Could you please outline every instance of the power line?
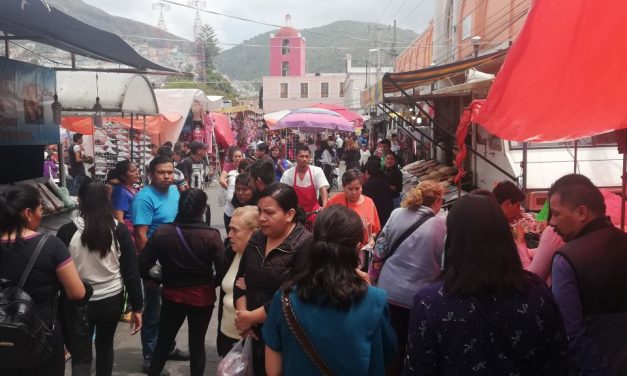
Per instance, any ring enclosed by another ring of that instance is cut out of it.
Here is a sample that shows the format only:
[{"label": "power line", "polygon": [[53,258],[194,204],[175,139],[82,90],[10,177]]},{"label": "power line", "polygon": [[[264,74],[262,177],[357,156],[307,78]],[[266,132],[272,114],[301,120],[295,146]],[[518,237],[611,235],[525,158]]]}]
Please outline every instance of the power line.
[{"label": "power line", "polygon": [[379,23],[385,13],[391,4],[392,2],[392,0],[389,0],[386,6],[380,14],[380,15],[377,20],[376,23]]},{"label": "power line", "polygon": [[[282,28],[282,25],[275,24],[258,21],[248,18],[226,14],[224,13],[208,10],[203,9],[199,9],[199,11],[210,14],[215,15],[236,19],[238,20],[276,28]],[[367,42],[373,42],[369,39],[359,38],[339,35],[333,35],[315,31],[307,30],[305,29],[300,31],[302,32],[321,35],[328,37],[338,37],[346,39]],[[190,9],[196,10],[196,8],[185,4],[179,3],[169,0],[161,0],[162,2],[179,6]],[[394,41],[379,40],[375,40],[374,42],[394,44]],[[409,42],[401,42],[404,43],[411,43]],[[404,0],[404,3],[408,0]]]},{"label": "power line", "polygon": [[424,0],[421,0],[417,5],[416,7],[415,7],[401,19],[397,22],[400,23],[406,19],[416,11],[424,2]]}]

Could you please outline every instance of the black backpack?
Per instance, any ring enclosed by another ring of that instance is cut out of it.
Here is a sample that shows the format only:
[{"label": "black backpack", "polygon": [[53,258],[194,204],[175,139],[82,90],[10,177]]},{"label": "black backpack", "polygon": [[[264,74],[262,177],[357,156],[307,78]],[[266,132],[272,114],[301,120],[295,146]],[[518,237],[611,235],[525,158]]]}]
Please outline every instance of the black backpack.
[{"label": "black backpack", "polygon": [[49,235],[42,235],[17,286],[6,280],[0,280],[0,370],[20,368],[29,368],[51,356],[53,350],[50,339],[54,330],[54,321],[57,303],[55,298],[51,323],[48,327],[40,318],[35,303],[28,293],[22,289],[39,254]]}]

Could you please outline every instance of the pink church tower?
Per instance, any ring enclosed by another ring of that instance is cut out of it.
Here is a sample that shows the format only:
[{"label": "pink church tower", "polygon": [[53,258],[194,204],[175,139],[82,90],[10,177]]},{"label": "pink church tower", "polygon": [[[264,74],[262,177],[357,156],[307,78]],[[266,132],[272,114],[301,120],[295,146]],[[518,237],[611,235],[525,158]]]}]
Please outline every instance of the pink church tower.
[{"label": "pink church tower", "polygon": [[[306,57],[305,40],[297,30],[287,24],[279,30],[275,35],[271,35],[270,42],[270,76],[304,76],[306,72],[305,67]],[[286,15],[286,24],[292,18],[288,15]]]}]

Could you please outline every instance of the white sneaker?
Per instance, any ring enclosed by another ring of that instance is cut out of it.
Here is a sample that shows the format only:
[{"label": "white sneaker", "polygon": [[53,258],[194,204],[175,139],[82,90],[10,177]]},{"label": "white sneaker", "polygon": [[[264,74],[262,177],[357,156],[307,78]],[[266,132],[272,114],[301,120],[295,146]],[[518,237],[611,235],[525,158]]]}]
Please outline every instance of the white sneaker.
[{"label": "white sneaker", "polygon": [[118,155],[123,157],[127,158],[129,157],[129,153],[127,152],[121,151],[123,152],[119,152]]},{"label": "white sneaker", "polygon": [[116,139],[121,140],[125,140],[127,137],[121,134],[116,134],[115,137]]},{"label": "white sneaker", "polygon": [[120,145],[119,147],[118,145],[118,150],[121,151],[128,152],[129,150],[126,146]]},{"label": "white sneaker", "polygon": [[125,141],[120,140],[116,143],[118,144],[116,145],[125,146],[129,145],[129,143]]},{"label": "white sneaker", "polygon": [[96,153],[100,153],[102,154],[106,153],[104,149],[100,146],[96,146],[94,149],[94,150]]},{"label": "white sneaker", "polygon": [[106,139],[108,140],[104,143],[104,145],[109,147],[110,148],[115,148],[116,146],[116,145],[112,143],[110,139]]},{"label": "white sneaker", "polygon": [[128,159],[122,156],[118,156],[117,158],[117,162],[126,161],[124,160]]},{"label": "white sneaker", "polygon": [[101,164],[106,164],[107,162],[108,161],[104,158],[98,157],[96,157],[94,161],[96,162],[94,163]]}]

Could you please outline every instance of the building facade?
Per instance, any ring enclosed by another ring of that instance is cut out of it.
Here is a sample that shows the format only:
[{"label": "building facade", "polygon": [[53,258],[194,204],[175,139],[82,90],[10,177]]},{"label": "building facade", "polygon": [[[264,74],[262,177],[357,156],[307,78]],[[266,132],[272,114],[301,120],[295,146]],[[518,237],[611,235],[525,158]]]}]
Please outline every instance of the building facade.
[{"label": "building facade", "polygon": [[323,73],[321,74],[307,74],[303,76],[265,76],[262,78],[263,90],[263,110],[267,113],[282,110],[292,110],[302,108],[321,103],[324,104],[344,105],[344,82],[346,77],[346,73]]},{"label": "building facade", "polygon": [[306,74],[306,45],[305,40],[297,30],[289,26],[285,26],[278,31],[275,35],[271,35],[270,40],[270,76],[302,76]]}]

